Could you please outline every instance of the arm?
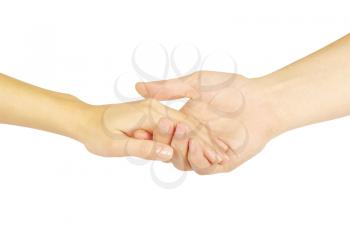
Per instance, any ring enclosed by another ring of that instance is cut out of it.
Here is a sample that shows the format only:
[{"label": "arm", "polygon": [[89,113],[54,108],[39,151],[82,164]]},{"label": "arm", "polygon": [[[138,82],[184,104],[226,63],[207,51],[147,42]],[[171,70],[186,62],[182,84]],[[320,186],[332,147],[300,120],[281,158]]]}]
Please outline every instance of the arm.
[{"label": "arm", "polygon": [[22,126],[29,127],[59,134],[70,137],[77,140],[81,140],[83,137],[88,116],[86,116],[89,106],[71,95],[50,91],[37,87],[33,86],[7,76],[0,74],[0,123],[17,125]]},{"label": "arm", "polygon": [[350,35],[348,35],[316,52],[300,60],[266,76],[256,81],[261,84],[261,88],[269,99],[270,103],[276,114],[280,125],[276,128],[278,133],[310,124],[342,117],[350,114]]},{"label": "arm", "polygon": [[[193,129],[199,126],[199,122],[192,118],[184,114],[170,108],[166,107],[155,100],[145,100],[119,104],[107,105],[90,105],[81,101],[75,97],[70,95],[46,90],[14,79],[4,75],[0,74],[0,123],[23,126],[55,133],[72,138],[84,144],[89,151],[98,155],[110,157],[131,155],[147,159],[167,161],[172,160],[173,154],[173,149],[166,143],[152,140],[153,131],[161,118],[166,117],[176,122],[183,122],[187,124],[189,129]],[[206,130],[202,129],[201,133],[196,135],[198,139],[209,140],[208,135]]]},{"label": "arm", "polygon": [[121,104],[96,106],[87,104],[70,95],[47,90],[27,84],[4,75],[0,73],[0,123],[29,127],[55,133],[72,138],[84,144],[90,152],[103,156],[122,156],[131,155],[149,159],[168,161],[172,158],[173,150],[170,146],[159,142],[155,142],[146,137],[140,139],[136,139],[137,135],[133,133],[137,129],[142,131],[146,131],[146,134],[151,134],[154,126],[161,117],[168,116],[176,121],[185,121],[194,124],[195,120],[191,120],[181,113],[166,107],[154,100],[147,100]]},{"label": "arm", "polygon": [[291,129],[344,116],[350,114],[350,35],[347,35],[334,43],[282,69],[260,78],[249,79],[237,74],[203,71],[197,72],[185,77],[170,80],[147,83],[138,83],[136,87],[139,93],[144,96],[162,100],[174,99],[184,97],[190,97],[189,101],[180,111],[191,115],[203,123],[207,124],[214,139],[218,139],[225,144],[222,145],[230,160],[220,164],[214,163],[209,156],[204,155],[199,158],[191,158],[191,151],[187,153],[191,165],[198,173],[208,174],[232,170],[259,152],[269,140],[278,135]]}]

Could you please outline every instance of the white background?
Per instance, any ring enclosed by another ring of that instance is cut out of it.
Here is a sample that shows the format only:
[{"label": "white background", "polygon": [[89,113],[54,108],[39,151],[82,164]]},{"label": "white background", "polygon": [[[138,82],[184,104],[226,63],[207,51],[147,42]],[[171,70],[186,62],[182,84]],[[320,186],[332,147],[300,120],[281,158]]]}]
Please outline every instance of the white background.
[{"label": "white background", "polygon": [[[81,144],[67,138],[30,129],[0,125],[0,230],[198,230],[350,230],[350,147],[349,142],[350,118],[344,118],[291,131],[271,141],[261,153],[231,173],[208,176],[199,176],[193,173],[187,173],[185,181],[178,188],[164,189],[153,181],[150,173],[151,163],[136,165],[125,159],[111,159],[101,158],[88,153]],[[115,78],[123,74],[120,92],[131,97],[137,96],[132,86],[140,77],[134,72],[131,57],[136,46],[144,43],[138,64],[144,69],[160,77],[164,66],[164,56],[159,48],[160,43],[169,52],[180,44],[185,44],[180,51],[177,61],[184,69],[193,55],[193,46],[198,47],[203,57],[215,53],[228,53],[236,60],[238,72],[250,77],[261,76],[304,56],[349,33],[350,17],[347,1],[239,1],[154,1],[102,1],[34,1],[0,0],[0,72],[45,88],[71,93],[90,103],[97,104],[120,102],[114,91]],[[157,175],[164,180],[173,180],[182,175],[170,165],[156,164]],[[223,56],[218,55],[205,67],[220,71],[229,71],[231,67],[225,64]],[[166,77],[174,76],[171,70]]]}]

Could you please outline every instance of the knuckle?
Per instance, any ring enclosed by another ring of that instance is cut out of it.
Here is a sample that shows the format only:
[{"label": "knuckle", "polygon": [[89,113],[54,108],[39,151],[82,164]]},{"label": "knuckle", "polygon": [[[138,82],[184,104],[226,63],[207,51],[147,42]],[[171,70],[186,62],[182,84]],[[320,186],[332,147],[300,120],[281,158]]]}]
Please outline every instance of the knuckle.
[{"label": "knuckle", "polygon": [[143,103],[144,110],[149,111],[151,110],[154,111],[161,113],[165,108],[165,106],[156,99],[150,98],[148,98],[144,100]]},{"label": "knuckle", "polygon": [[142,142],[139,147],[139,152],[142,157],[146,159],[150,159],[152,158],[153,148],[154,150],[153,145],[151,145],[145,142]]},{"label": "knuckle", "polygon": [[161,103],[157,100],[153,98],[148,98],[144,101],[149,105],[155,106],[159,106],[160,104]]}]

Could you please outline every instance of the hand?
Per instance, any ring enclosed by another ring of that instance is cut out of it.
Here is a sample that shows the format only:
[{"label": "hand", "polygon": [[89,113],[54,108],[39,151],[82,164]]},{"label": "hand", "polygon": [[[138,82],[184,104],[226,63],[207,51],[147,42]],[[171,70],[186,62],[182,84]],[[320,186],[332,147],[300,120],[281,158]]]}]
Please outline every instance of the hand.
[{"label": "hand", "polygon": [[[195,118],[208,127],[211,135],[211,139],[224,150],[229,159],[223,162],[221,161],[219,156],[211,155],[207,153],[199,154],[195,151],[191,153],[191,143],[188,153],[188,160],[191,167],[200,174],[209,174],[230,171],[253,156],[260,151],[269,140],[277,134],[276,123],[277,119],[272,108],[270,106],[268,97],[264,95],[263,87],[260,83],[259,79],[248,79],[242,76],[236,74],[202,71],[181,78],[169,80],[146,83],[138,83],[136,86],[137,91],[144,97],[166,100],[188,97],[190,99],[180,111]],[[175,150],[185,156],[187,151],[182,151],[175,147]],[[195,149],[200,150],[201,146],[195,142]]]},{"label": "hand", "polygon": [[103,156],[119,156],[130,155],[137,156],[142,158],[167,161],[172,159],[173,150],[168,145],[151,141],[153,129],[156,125],[161,117],[168,117],[174,121],[179,122],[184,122],[190,126],[191,130],[201,130],[194,136],[208,145],[210,142],[207,128],[195,129],[201,124],[189,116],[164,106],[155,100],[149,100],[113,105],[94,106],[83,102],[74,96],[63,93],[55,92],[40,88],[17,80],[5,75],[0,74],[0,123],[24,126],[47,131],[55,133],[72,138],[81,142],[93,153]]},{"label": "hand", "polygon": [[[166,116],[177,122],[184,122],[190,126],[195,127],[199,124],[196,120],[192,119],[180,112],[166,107],[155,100],[145,100],[135,102],[112,105],[94,106],[88,106],[87,120],[87,124],[83,130],[84,135],[82,141],[89,151],[98,155],[110,157],[113,156],[121,156],[130,155],[140,157],[146,159],[168,161],[172,159],[173,153],[173,149],[165,143],[154,141],[151,140],[153,131],[161,118]],[[203,130],[200,135],[203,137],[207,136]]]},{"label": "hand", "polygon": [[[170,145],[174,150],[174,154],[171,160],[170,160],[177,169],[185,171],[195,169],[199,172],[201,169],[205,168],[207,163],[221,165],[230,158],[225,154],[223,149],[219,146],[215,146],[215,141],[211,140],[210,134],[206,127],[202,124],[201,124],[193,129],[185,122],[177,122],[168,117],[165,117],[160,119],[158,124],[153,131],[152,135],[148,134],[141,130],[137,130],[136,138],[152,139],[155,141]],[[208,160],[208,162],[204,162],[200,161],[204,155]],[[190,159],[192,163],[198,163],[198,165],[191,166]],[[202,137],[204,136],[200,133],[209,134],[209,136]]]}]

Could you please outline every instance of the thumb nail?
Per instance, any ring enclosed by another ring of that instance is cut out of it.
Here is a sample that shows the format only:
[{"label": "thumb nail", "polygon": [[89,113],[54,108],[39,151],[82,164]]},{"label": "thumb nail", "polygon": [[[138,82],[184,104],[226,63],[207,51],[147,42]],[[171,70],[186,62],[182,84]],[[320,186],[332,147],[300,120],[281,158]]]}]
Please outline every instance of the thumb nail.
[{"label": "thumb nail", "polygon": [[173,149],[170,147],[164,146],[160,146],[156,148],[156,153],[160,159],[166,161],[171,159],[173,155]]}]

